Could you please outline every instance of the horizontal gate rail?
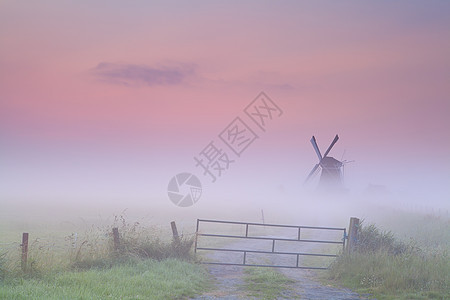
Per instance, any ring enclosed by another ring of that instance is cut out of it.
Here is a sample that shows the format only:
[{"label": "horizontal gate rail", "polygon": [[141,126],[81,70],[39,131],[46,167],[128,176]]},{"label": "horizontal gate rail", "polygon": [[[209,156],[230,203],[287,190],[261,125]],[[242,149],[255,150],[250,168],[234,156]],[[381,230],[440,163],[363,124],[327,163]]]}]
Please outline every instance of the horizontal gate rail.
[{"label": "horizontal gate rail", "polygon": [[252,264],[248,264],[228,263],[208,262],[202,262],[202,264],[218,265],[233,266],[240,266],[259,267],[266,267],[281,268],[300,269],[307,269],[312,270],[310,269],[317,270],[326,270],[329,268],[323,267],[311,267],[295,266],[291,266],[271,265],[266,265]]},{"label": "horizontal gate rail", "polygon": [[254,223],[248,222],[228,221],[215,220],[207,219],[199,219],[196,221],[201,222],[217,223],[228,224],[251,225],[257,226],[270,227],[276,227],[291,228],[295,228],[316,229],[337,230],[345,230],[345,228],[331,227],[327,227],[307,226],[287,225],[276,224],[272,224]]},{"label": "horizontal gate rail", "polygon": [[289,255],[312,256],[333,257],[337,257],[337,255],[333,254],[317,254],[311,253],[291,252],[280,252],[276,251],[276,252],[257,250],[244,250],[232,249],[214,248],[202,247],[198,247],[197,250],[210,250],[215,251],[236,252],[256,253],[267,254],[278,254]]},{"label": "horizontal gate rail", "polygon": [[[295,252],[275,251],[275,241],[282,241],[314,243],[339,244],[343,244],[343,249],[345,249],[346,228],[329,227],[303,226],[271,224],[251,223],[246,222],[226,221],[203,219],[198,219],[197,222],[195,245],[194,252],[198,250],[232,252],[243,253],[243,263],[211,262],[202,262],[205,264],[219,265],[242,266],[269,267],[295,268],[302,269],[316,269],[320,270],[327,269],[326,267],[311,267],[299,266],[299,256],[305,256],[330,257],[337,257],[337,254],[323,254],[317,253]],[[272,251],[217,248],[211,247],[198,247],[198,236],[208,237],[229,238],[233,238],[255,240],[268,240],[272,241]],[[271,265],[250,264],[246,261],[247,253],[268,254],[291,255],[296,257],[296,266]],[[208,233],[200,233],[199,230],[200,222],[211,223],[245,225],[245,235],[216,234]],[[249,226],[273,227],[282,228],[293,228],[298,230],[297,238],[269,237],[271,236],[249,236]],[[322,230],[343,231],[343,237],[341,241],[301,239],[301,229],[313,229]]]},{"label": "horizontal gate rail", "polygon": [[260,237],[242,236],[227,235],[211,234],[203,234],[199,233],[198,236],[213,237],[234,238],[252,239],[263,240],[269,240],[288,241],[305,242],[320,243],[339,244],[343,244],[343,242],[341,241],[334,241],[314,240],[295,239],[283,238]]}]

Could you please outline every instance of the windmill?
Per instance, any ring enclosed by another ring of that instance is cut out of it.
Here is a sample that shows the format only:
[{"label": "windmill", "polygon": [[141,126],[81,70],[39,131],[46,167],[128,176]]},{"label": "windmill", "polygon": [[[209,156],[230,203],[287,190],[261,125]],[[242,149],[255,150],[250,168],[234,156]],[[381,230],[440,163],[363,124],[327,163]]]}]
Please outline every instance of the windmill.
[{"label": "windmill", "polygon": [[305,184],[318,170],[320,166],[321,170],[321,174],[319,184],[319,189],[332,190],[336,190],[343,189],[343,180],[342,176],[343,174],[342,169],[344,165],[344,162],[328,156],[328,155],[332,148],[339,139],[337,134],[323,156],[320,151],[314,136],[310,140],[317,155],[319,159],[319,161],[313,168],[306,179]]}]

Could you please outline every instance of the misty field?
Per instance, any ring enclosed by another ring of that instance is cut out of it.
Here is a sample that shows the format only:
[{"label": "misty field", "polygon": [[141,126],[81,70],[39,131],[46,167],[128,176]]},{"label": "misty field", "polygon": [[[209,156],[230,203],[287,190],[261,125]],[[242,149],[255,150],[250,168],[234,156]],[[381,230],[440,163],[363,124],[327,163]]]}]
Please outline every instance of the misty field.
[{"label": "misty field", "polygon": [[[144,218],[139,219],[118,215],[94,222],[95,217],[85,218],[77,223],[67,214],[59,214],[57,218],[20,218],[16,216],[2,219],[0,230],[0,299],[174,299],[195,297],[215,287],[205,267],[197,263],[200,258],[194,256],[192,246],[195,229],[195,216],[176,217],[182,239],[178,242],[173,241],[169,220],[174,216],[164,216],[165,220]],[[332,263],[330,270],[317,272],[317,276],[329,284],[348,287],[362,294],[369,294],[378,299],[450,299],[450,220],[447,212],[418,212],[370,207],[353,213],[363,219],[360,233],[360,243],[356,251],[350,254],[343,254]],[[302,215],[265,209],[266,219],[273,223],[284,223],[310,225],[337,225],[348,226],[348,213],[331,207],[328,212],[322,207],[322,215],[316,215],[304,210]],[[268,281],[279,280],[288,289],[293,283],[278,274],[278,270],[259,270],[248,269],[245,287],[249,294],[268,299],[279,297],[283,292]],[[220,219],[258,221],[260,210],[244,210],[234,217],[212,213],[208,208],[207,214]],[[30,232],[28,262],[25,270],[21,265],[21,232]],[[115,250],[112,233],[112,227],[118,227],[120,235],[120,248]]]},{"label": "misty field", "polygon": [[354,252],[340,256],[334,263],[326,275],[327,279],[336,281],[359,292],[372,294],[378,299],[450,299],[450,222],[448,215],[420,214],[408,214],[397,211],[391,218],[387,216],[380,222],[386,228],[395,228],[394,231],[379,228],[374,224],[363,222],[360,227],[359,244]]},{"label": "misty field", "polygon": [[[13,243],[2,243],[3,247],[0,258],[0,299],[161,299],[176,299],[197,295],[208,288],[209,280],[205,269],[194,262],[192,251],[192,238],[182,238],[178,241],[172,240],[160,231],[153,228],[142,227],[138,223],[128,224],[123,217],[117,217],[113,225],[104,227],[93,227],[80,236],[71,234],[62,239],[57,236],[51,239],[34,238],[30,240],[28,261],[26,267],[21,266],[20,245]],[[114,246],[111,230],[116,225],[120,233],[120,244],[118,249]]]}]

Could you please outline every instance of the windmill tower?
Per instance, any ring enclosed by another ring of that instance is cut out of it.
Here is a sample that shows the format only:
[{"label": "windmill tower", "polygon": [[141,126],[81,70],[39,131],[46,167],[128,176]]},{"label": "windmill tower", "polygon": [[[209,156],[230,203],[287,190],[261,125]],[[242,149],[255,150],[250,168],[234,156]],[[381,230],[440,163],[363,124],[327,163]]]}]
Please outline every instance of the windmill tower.
[{"label": "windmill tower", "polygon": [[313,168],[306,179],[305,183],[310,180],[320,167],[321,173],[319,184],[319,188],[322,190],[335,191],[344,189],[343,184],[343,170],[344,162],[338,160],[332,157],[327,156],[339,138],[337,134],[334,139],[326,151],[323,156],[320,151],[314,136],[310,140],[317,155],[319,159],[319,161]]}]

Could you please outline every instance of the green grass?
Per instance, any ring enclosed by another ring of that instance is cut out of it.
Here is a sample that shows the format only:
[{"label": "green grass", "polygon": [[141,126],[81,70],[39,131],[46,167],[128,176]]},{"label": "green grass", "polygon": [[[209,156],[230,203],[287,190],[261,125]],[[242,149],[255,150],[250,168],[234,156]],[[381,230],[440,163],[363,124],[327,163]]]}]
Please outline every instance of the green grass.
[{"label": "green grass", "polygon": [[430,299],[434,294],[436,299],[450,299],[450,293],[449,287],[450,257],[445,254],[436,255],[428,254],[404,254],[393,256],[383,251],[369,254],[365,253],[356,253],[352,255],[345,255],[340,258],[332,268],[330,272],[332,279],[337,279],[345,285],[358,291],[359,292],[372,293],[379,299],[410,299],[413,294],[417,295],[419,300],[422,295]]},{"label": "green grass", "polygon": [[9,278],[0,284],[0,299],[177,299],[191,297],[207,289],[209,284],[208,276],[205,270],[200,266],[187,262],[174,259],[168,259],[162,261],[148,260],[119,264],[107,269],[94,269],[79,271],[68,271],[45,275],[38,278]]},{"label": "green grass", "polygon": [[[429,247],[429,238],[425,244],[418,243],[411,235],[408,239],[399,240],[392,232],[379,230],[376,225],[361,225],[358,246],[354,252],[341,255],[332,266],[327,275],[328,279],[338,282],[361,293],[371,293],[378,299],[450,299],[450,258],[448,244],[446,237],[450,228],[448,221],[444,220],[440,223],[436,220],[432,220],[437,226],[432,231],[434,247]],[[439,233],[434,230],[441,230],[442,239],[437,238]],[[420,224],[420,219],[416,224]]]},{"label": "green grass", "polygon": [[[195,259],[192,253],[193,238],[181,238],[173,241],[171,236],[159,234],[154,228],[144,228],[137,223],[129,224],[121,217],[117,217],[112,225],[100,228],[92,228],[76,239],[73,234],[63,239],[55,239],[32,237],[29,241],[28,261],[25,271],[21,267],[21,250],[19,246],[10,248],[7,252],[0,252],[0,299],[179,299],[193,296],[207,289],[210,283],[206,269],[194,263]],[[120,245],[115,248],[111,232],[113,227],[119,227]]]},{"label": "green grass", "polygon": [[[180,237],[177,241],[172,240],[171,234],[167,238],[153,228],[143,227],[138,223],[128,224],[123,217],[117,217],[112,225],[99,228],[93,227],[76,238],[73,234],[62,238],[41,238],[34,236],[30,236],[28,251],[28,259],[26,271],[21,270],[21,246],[14,247],[5,252],[0,252],[0,278],[27,276],[37,277],[56,272],[96,268],[110,268],[119,263],[127,262],[134,259],[150,259],[161,260],[172,258],[189,261],[194,261],[192,250],[193,238]],[[113,246],[112,227],[119,227],[120,243],[118,247]]]},{"label": "green grass", "polygon": [[[248,268],[244,270],[245,275],[244,280],[245,281],[244,288],[248,293],[248,297],[249,296],[255,297],[259,299],[277,299],[286,297],[288,295],[286,293],[292,290],[292,286],[295,282],[284,275],[270,268],[256,268]],[[288,298],[292,299],[291,294]]]}]

